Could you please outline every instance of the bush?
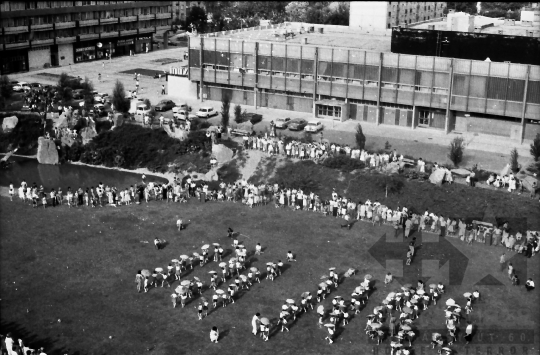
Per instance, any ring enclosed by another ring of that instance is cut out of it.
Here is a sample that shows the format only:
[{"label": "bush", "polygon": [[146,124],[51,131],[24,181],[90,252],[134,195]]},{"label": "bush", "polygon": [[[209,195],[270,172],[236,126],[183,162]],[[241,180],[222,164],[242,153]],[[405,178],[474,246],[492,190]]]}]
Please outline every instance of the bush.
[{"label": "bush", "polygon": [[534,161],[536,162],[539,160],[540,156],[540,133],[537,133],[535,138],[530,146],[530,152],[533,157],[534,157]]},{"label": "bush", "polygon": [[334,169],[337,169],[344,172],[350,172],[359,169],[363,169],[365,166],[364,162],[354,159],[344,155],[339,156],[331,157],[325,159],[322,164],[323,166]]},{"label": "bush", "polygon": [[234,117],[235,115],[234,121],[239,124],[243,122],[242,111],[242,109],[240,105],[235,105],[234,110]]},{"label": "bush", "polygon": [[259,114],[252,114],[250,118],[250,122],[254,125],[257,123],[261,122],[263,117]]},{"label": "bush", "polygon": [[3,108],[8,99],[10,99],[13,93],[9,77],[6,75],[2,75],[0,78],[0,108]]},{"label": "bush", "polygon": [[208,121],[204,119],[196,118],[191,121],[190,130],[193,131],[197,131],[209,128],[212,125]]},{"label": "bush", "polygon": [[397,194],[401,193],[401,191],[404,185],[404,182],[402,178],[400,178],[393,176],[383,175],[379,175],[380,179],[377,183],[377,185],[381,190],[385,191],[385,196],[388,197],[388,194]]},{"label": "bush", "polygon": [[516,148],[513,148],[510,154],[510,167],[512,172],[516,173],[519,171],[520,167],[518,161],[519,156],[518,152]]},{"label": "bush", "polygon": [[458,167],[461,162],[462,162],[464,149],[465,149],[464,141],[462,137],[455,137],[451,142],[449,148],[449,154],[448,156],[455,166],[456,167]]},{"label": "bush", "polygon": [[391,150],[392,146],[389,142],[390,141],[386,141],[385,144],[384,149],[387,151]]},{"label": "bush", "polygon": [[269,179],[271,184],[277,183],[281,186],[299,188],[305,191],[310,191],[317,192],[320,188],[320,184],[314,177],[318,175],[318,170],[320,167],[311,160],[305,160],[307,161],[302,161],[292,164],[287,164],[278,168],[273,178]]},{"label": "bush", "polygon": [[[33,151],[37,146],[37,141],[40,136],[43,136],[43,125],[41,117],[38,114],[30,113],[28,114],[17,114],[19,121],[16,127],[10,132],[4,132],[0,133],[0,150],[5,151],[17,148],[19,148],[18,154],[24,154]],[[6,117],[12,116],[12,113],[4,113],[0,115],[0,122]]]},{"label": "bush", "polygon": [[356,140],[357,147],[360,149],[364,149],[366,141],[366,138],[363,132],[362,128],[360,124],[358,124],[356,128],[355,138]]},{"label": "bush", "polygon": [[220,180],[228,184],[229,183],[234,183],[239,180],[239,179],[241,175],[235,160],[232,160],[223,165],[217,170],[217,174]]},{"label": "bush", "polygon": [[[126,97],[126,95],[123,83],[117,80],[114,87],[112,95],[112,104],[114,105],[114,109],[119,112],[124,113],[129,112],[130,106],[130,101]],[[149,105],[148,107],[150,108],[153,106]]]}]

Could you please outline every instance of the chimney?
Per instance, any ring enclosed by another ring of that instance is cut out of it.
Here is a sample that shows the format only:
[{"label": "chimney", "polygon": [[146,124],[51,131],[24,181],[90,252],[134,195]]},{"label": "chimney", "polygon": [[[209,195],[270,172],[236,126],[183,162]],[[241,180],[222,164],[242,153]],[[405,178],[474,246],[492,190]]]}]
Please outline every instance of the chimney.
[{"label": "chimney", "polygon": [[305,37],[303,39],[303,44],[308,44],[308,39],[309,38]]}]

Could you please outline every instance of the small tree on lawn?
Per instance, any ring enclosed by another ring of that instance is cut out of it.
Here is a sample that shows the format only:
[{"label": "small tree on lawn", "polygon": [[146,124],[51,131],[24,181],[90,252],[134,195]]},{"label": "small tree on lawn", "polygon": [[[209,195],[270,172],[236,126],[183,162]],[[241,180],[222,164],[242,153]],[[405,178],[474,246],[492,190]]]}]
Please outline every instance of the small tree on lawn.
[{"label": "small tree on lawn", "polygon": [[243,119],[242,114],[242,110],[241,106],[237,104],[236,106],[235,104],[234,110],[235,122],[239,124],[242,123]]},{"label": "small tree on lawn", "polygon": [[510,167],[512,171],[512,172],[517,173],[519,170],[519,165],[518,160],[519,156],[518,152],[516,148],[513,148],[510,155]]},{"label": "small tree on lawn", "polygon": [[464,149],[465,149],[464,141],[462,137],[455,137],[451,142],[449,148],[449,154],[448,156],[455,166],[456,167],[458,167],[461,162],[462,162]]},{"label": "small tree on lawn", "polygon": [[93,96],[94,87],[92,81],[87,78],[89,77],[85,77],[84,82],[81,84],[82,88],[82,93],[84,101],[84,106],[86,110],[90,110],[93,105],[94,101],[94,94]]},{"label": "small tree on lawn", "polygon": [[[113,89],[112,102],[116,111],[123,113],[129,112],[130,106],[130,101],[126,97],[126,95],[123,83],[117,80]],[[151,106],[147,107],[151,109]]]},{"label": "small tree on lawn", "polygon": [[222,118],[221,119],[221,123],[224,129],[226,130],[229,124],[229,120],[230,116],[229,117],[230,105],[230,98],[227,94],[222,97],[222,105],[221,114]]},{"label": "small tree on lawn", "polygon": [[530,152],[533,157],[534,157],[534,161],[536,162],[539,160],[540,156],[540,133],[537,133],[535,138],[533,141],[533,142],[530,147]]},{"label": "small tree on lawn", "polygon": [[0,107],[4,107],[8,99],[11,97],[12,93],[12,86],[11,88],[9,77],[6,75],[2,75],[0,78]]},{"label": "small tree on lawn", "polygon": [[362,128],[360,124],[358,124],[356,128],[355,138],[356,140],[357,147],[360,149],[364,149],[366,141],[366,138],[364,134],[363,133]]}]

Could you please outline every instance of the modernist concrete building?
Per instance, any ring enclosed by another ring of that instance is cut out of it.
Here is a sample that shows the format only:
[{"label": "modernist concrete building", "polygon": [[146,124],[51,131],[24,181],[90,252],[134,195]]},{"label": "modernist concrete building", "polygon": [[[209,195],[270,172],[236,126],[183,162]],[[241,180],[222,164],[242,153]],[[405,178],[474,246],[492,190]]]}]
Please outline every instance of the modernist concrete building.
[{"label": "modernist concrete building", "polygon": [[42,68],[48,66],[63,66],[68,64],[107,58],[111,51],[113,57],[152,50],[152,37],[156,31],[170,29],[172,18],[172,1],[166,1],[0,1],[0,26],[1,30],[0,43],[0,72],[4,74]]},{"label": "modernist concrete building", "polygon": [[[292,23],[286,23],[276,28],[240,30],[189,38],[189,80],[196,85],[200,100],[221,100],[224,94],[230,96],[233,103],[311,113],[316,117],[344,120],[350,119],[381,125],[397,125],[414,129],[421,127],[447,131],[476,132],[509,137],[517,140],[532,139],[540,129],[540,66],[409,55],[369,51],[354,47],[355,43],[366,43],[361,34],[342,26],[326,26]],[[170,77],[170,85],[183,78]],[[333,46],[312,44],[317,43],[333,43]]]},{"label": "modernist concrete building", "polygon": [[447,6],[447,2],[410,2],[362,1],[350,1],[350,15],[349,26],[355,28],[361,28],[365,30],[380,30],[389,29],[394,26],[403,25],[425,21],[443,17],[443,13]]}]

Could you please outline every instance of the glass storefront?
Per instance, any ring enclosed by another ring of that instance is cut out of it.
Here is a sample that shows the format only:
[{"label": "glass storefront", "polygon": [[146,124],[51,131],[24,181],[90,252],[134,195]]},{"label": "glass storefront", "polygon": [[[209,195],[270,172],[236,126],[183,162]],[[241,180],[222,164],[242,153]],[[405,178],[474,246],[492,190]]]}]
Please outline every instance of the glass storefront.
[{"label": "glass storefront", "polygon": [[0,56],[0,74],[4,75],[7,74],[25,71],[29,70],[28,69],[28,50],[14,50],[12,51],[7,51],[3,52]]},{"label": "glass storefront", "polygon": [[113,56],[119,56],[128,55],[130,54],[130,50],[134,50],[135,48],[135,39],[118,39],[116,43],[116,52],[113,52]]},{"label": "glass storefront", "polygon": [[89,61],[96,59],[96,47],[93,43],[92,45],[87,45],[83,47],[75,47],[74,49],[75,63]]},{"label": "glass storefront", "polygon": [[148,51],[152,51],[152,45],[151,43],[152,39],[152,35],[148,36],[138,37],[136,40],[135,49],[136,53],[146,53],[148,48]]}]

